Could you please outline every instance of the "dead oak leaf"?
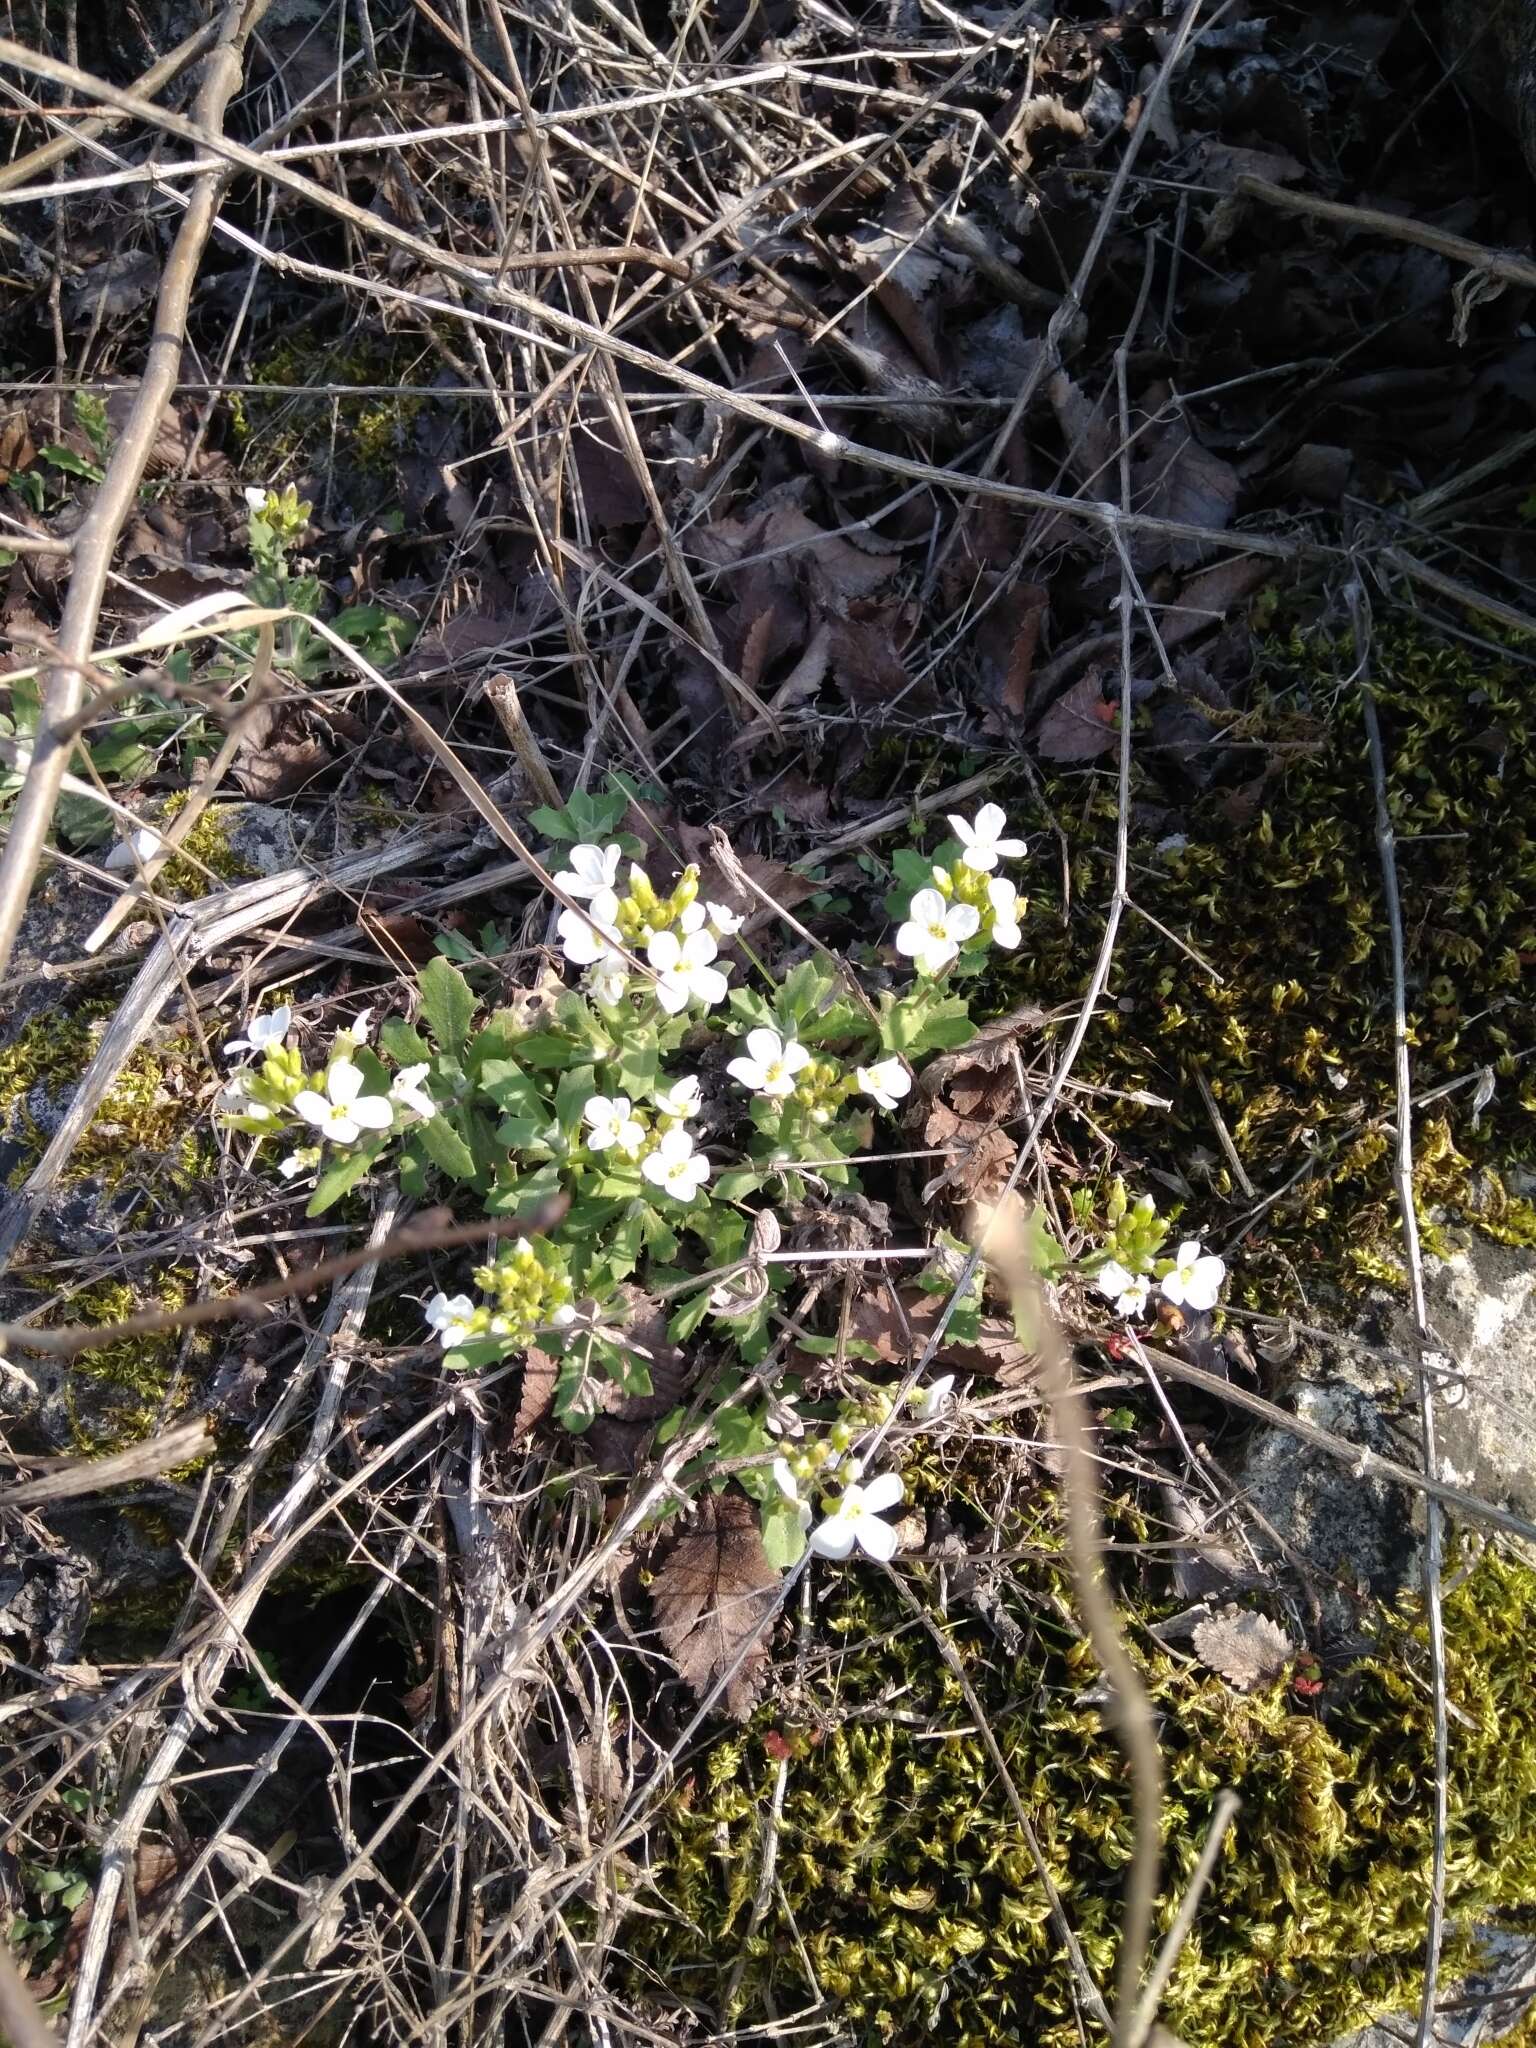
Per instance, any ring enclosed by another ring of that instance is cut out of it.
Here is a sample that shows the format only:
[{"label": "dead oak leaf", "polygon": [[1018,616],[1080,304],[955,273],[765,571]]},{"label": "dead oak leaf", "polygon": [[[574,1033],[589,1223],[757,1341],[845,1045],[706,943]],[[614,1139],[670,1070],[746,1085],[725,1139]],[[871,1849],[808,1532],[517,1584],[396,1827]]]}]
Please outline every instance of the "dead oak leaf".
[{"label": "dead oak leaf", "polygon": [[1296,1647],[1284,1630],[1267,1616],[1228,1606],[1198,1624],[1193,1631],[1192,1644],[1198,1659],[1238,1691],[1249,1691],[1280,1676],[1296,1654]]},{"label": "dead oak leaf", "polygon": [[656,1568],[649,1590],[660,1638],[687,1685],[702,1702],[724,1680],[723,1700],[729,1714],[745,1720],[754,1704],[768,1665],[768,1629],[778,1601],[780,1577],[765,1553],[755,1506],[738,1492],[702,1497],[693,1523],[679,1532]]},{"label": "dead oak leaf", "polygon": [[1101,672],[1097,667],[1092,667],[1045,712],[1036,734],[1036,748],[1043,758],[1064,763],[1081,763],[1100,758],[1118,746],[1117,705],[1104,698]]}]

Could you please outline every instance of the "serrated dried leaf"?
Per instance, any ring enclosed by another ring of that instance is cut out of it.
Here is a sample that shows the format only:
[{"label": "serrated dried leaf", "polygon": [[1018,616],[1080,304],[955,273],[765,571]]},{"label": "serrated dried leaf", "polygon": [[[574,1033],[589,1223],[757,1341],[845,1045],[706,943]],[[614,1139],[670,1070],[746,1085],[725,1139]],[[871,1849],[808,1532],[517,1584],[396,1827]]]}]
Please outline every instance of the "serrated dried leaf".
[{"label": "serrated dried leaf", "polygon": [[1041,721],[1036,738],[1037,751],[1046,759],[1067,763],[1087,762],[1113,750],[1119,744],[1115,721],[1117,707],[1103,696],[1101,671],[1092,666],[1083,677],[1048,709]]},{"label": "serrated dried leaf", "polygon": [[680,1531],[656,1569],[649,1590],[660,1638],[689,1688],[703,1701],[724,1678],[723,1701],[729,1713],[742,1720],[751,1712],[768,1663],[768,1628],[777,1603],[780,1576],[766,1557],[755,1506],[739,1493],[702,1497],[694,1523]]},{"label": "serrated dried leaf", "polygon": [[1282,1628],[1265,1615],[1228,1606],[1196,1626],[1191,1637],[1196,1657],[1238,1691],[1248,1691],[1281,1675],[1295,1655],[1296,1646]]},{"label": "serrated dried leaf", "polygon": [[556,1359],[536,1348],[530,1348],[524,1355],[523,1372],[518,1405],[512,1426],[512,1436],[517,1437],[539,1426],[552,1411],[558,1370]]}]

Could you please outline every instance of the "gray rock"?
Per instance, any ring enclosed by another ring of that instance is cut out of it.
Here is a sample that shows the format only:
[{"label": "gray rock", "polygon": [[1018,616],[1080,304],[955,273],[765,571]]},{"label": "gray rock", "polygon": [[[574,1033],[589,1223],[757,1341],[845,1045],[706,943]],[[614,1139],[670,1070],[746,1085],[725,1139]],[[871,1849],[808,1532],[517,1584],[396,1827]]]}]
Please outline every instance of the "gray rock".
[{"label": "gray rock", "polygon": [[[1485,1965],[1461,1983],[1444,1989],[1442,1997],[1481,2001],[1438,2014],[1434,2038],[1441,2048],[1477,2048],[1477,2044],[1495,2042],[1512,2032],[1536,2001],[1536,1938],[1495,1928],[1483,1928],[1481,1934],[1485,1947]],[[1400,2048],[1415,2035],[1417,2012],[1357,2031],[1335,2043],[1333,2048]],[[1493,1998],[1489,1994],[1510,1991],[1509,1998]]]},{"label": "gray rock", "polygon": [[1451,1369],[1441,1381],[1436,1413],[1439,1445],[1447,1476],[1488,1499],[1536,1520],[1536,1252],[1479,1240],[1450,1258],[1425,1261],[1426,1300],[1433,1342],[1425,1347],[1407,1315],[1399,1315],[1391,1331],[1392,1346],[1416,1358],[1428,1351],[1430,1364]]},{"label": "gray rock", "polygon": [[[1420,1542],[1414,1527],[1414,1501],[1403,1489],[1324,1457],[1280,1427],[1262,1429],[1250,1440],[1236,1475],[1247,1503],[1306,1566],[1327,1639],[1334,1648],[1355,1641],[1375,1602],[1390,1602],[1418,1579]],[[1395,1404],[1384,1390],[1367,1389],[1342,1374],[1324,1381],[1299,1381],[1286,1402],[1299,1417],[1376,1453],[1401,1459],[1405,1446],[1388,1421]]]},{"label": "gray rock", "polygon": [[[1388,1297],[1348,1340],[1310,1354],[1284,1400],[1297,1414],[1354,1443],[1416,1465],[1419,1455],[1417,1376],[1422,1364],[1435,1375],[1438,1448],[1443,1477],[1536,1521],[1536,1253],[1479,1239],[1452,1256],[1424,1261],[1429,1340],[1422,1339],[1400,1298]],[[1418,1497],[1320,1457],[1281,1429],[1262,1429],[1251,1438],[1238,1469],[1251,1503],[1318,1575],[1325,1629],[1348,1636],[1353,1591],[1386,1601],[1417,1583],[1422,1503]]]}]

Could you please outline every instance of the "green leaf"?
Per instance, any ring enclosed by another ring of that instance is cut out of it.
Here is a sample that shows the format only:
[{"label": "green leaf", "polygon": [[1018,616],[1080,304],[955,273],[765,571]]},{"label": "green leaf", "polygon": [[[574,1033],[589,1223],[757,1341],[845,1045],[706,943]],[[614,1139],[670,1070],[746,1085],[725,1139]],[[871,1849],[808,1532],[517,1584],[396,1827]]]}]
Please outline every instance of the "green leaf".
[{"label": "green leaf", "polygon": [[486,1212],[496,1215],[512,1213],[530,1206],[557,1192],[560,1184],[558,1168],[553,1162],[497,1185],[486,1199]]},{"label": "green leaf", "polygon": [[580,1056],[578,1049],[563,1035],[552,1033],[529,1033],[515,1040],[515,1050],[523,1065],[543,1070],[556,1071],[567,1067]]},{"label": "green leaf", "polygon": [[421,1014],[437,1042],[444,1050],[461,1053],[467,1041],[471,1022],[478,1006],[476,997],[462,973],[440,956],[430,962],[420,973]]},{"label": "green leaf", "polygon": [[589,1065],[568,1070],[562,1075],[557,1086],[555,1100],[555,1116],[562,1129],[572,1130],[579,1125],[586,1102],[595,1092],[595,1070]]},{"label": "green leaf", "polygon": [[655,1087],[658,1071],[658,1049],[654,1035],[636,1029],[621,1043],[617,1064],[618,1085],[634,1102],[648,1099]]},{"label": "green leaf", "polygon": [[549,1122],[549,1108],[537,1084],[513,1061],[503,1058],[486,1059],[479,1071],[478,1081],[481,1092],[498,1108],[514,1116],[538,1118],[543,1122]]},{"label": "green leaf", "polygon": [[779,989],[776,1007],[780,1016],[791,1025],[797,1026],[813,1015],[822,1001],[831,994],[835,985],[834,979],[815,960],[803,960],[791,971]]},{"label": "green leaf", "polygon": [[711,1185],[711,1194],[725,1201],[736,1201],[762,1188],[767,1178],[765,1174],[745,1169],[730,1169],[716,1176]]},{"label": "green leaf", "polygon": [[698,1329],[709,1309],[710,1290],[706,1288],[682,1302],[670,1318],[667,1327],[669,1340],[675,1343],[683,1342]]},{"label": "green leaf", "polygon": [[885,1050],[910,1055],[937,1049],[949,1049],[965,1044],[975,1033],[965,999],[921,988],[897,1002],[887,991],[882,997],[880,1024],[881,1043]]},{"label": "green leaf", "polygon": [[311,1218],[324,1213],[364,1178],[373,1162],[373,1155],[364,1149],[339,1156],[321,1173],[305,1214]]},{"label": "green leaf", "polygon": [[798,1563],[806,1548],[806,1537],[796,1506],[777,1492],[773,1498],[764,1499],[760,1506],[760,1522],[764,1551],[770,1563],[779,1570],[786,1570]]},{"label": "green leaf", "polygon": [[98,483],[102,481],[104,472],[100,464],[77,454],[65,446],[58,444],[47,444],[38,451],[40,457],[59,470]]},{"label": "green leaf", "polygon": [[431,1048],[414,1028],[400,1018],[391,1018],[384,1021],[379,1030],[379,1042],[384,1052],[400,1066],[409,1066],[431,1060]]},{"label": "green leaf", "polygon": [[472,1181],[476,1174],[476,1163],[471,1149],[446,1118],[440,1115],[416,1127],[413,1134],[428,1157],[440,1172],[457,1181]]},{"label": "green leaf", "polygon": [[414,637],[415,627],[403,617],[377,604],[371,603],[346,607],[332,621],[332,629],[350,644],[361,648],[375,663],[397,657],[406,651]]},{"label": "green leaf", "polygon": [[427,1160],[421,1151],[408,1146],[397,1155],[397,1168],[402,1192],[413,1199],[420,1199],[427,1194],[429,1183]]}]

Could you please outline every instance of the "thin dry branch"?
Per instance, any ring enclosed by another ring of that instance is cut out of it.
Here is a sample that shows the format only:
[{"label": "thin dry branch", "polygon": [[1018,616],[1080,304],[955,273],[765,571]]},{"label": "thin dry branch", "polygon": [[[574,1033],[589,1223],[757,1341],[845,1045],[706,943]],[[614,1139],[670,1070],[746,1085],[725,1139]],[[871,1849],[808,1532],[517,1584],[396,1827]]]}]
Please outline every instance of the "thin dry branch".
[{"label": "thin dry branch", "polygon": [[[1407,1260],[1415,1325],[1422,1338],[1430,1337],[1414,1185],[1411,1066],[1407,1014],[1404,928],[1383,740],[1370,678],[1370,636],[1364,589],[1357,579],[1348,592],[1356,649],[1356,682],[1360,695],[1373,781],[1375,833],[1389,933],[1392,980],[1396,1128],[1394,1179]],[[1447,1676],[1441,1590],[1443,1529],[1440,1505],[1432,1498],[1427,1501],[1422,1576],[1430,1652],[1434,1756],[1433,1836],[1424,1975],[1415,2048],[1430,2048],[1434,2030],[1439,1967],[1445,1925],[1449,1787]],[[1417,1372],[1424,1466],[1427,1477],[1438,1477],[1433,1379],[1420,1362]]]},{"label": "thin dry branch", "polygon": [[[0,857],[0,978],[7,969],[72,750],[55,730],[78,714],[86,685],[83,664],[90,654],[117,540],[130,514],[180,368],[192,288],[229,172],[223,170],[203,175],[195,182],[162,275],[144,371],[128,418],[72,550],[72,573],[58,634],[58,659],[45,670],[36,745]],[[197,128],[217,131],[241,78],[243,46],[269,4],[269,0],[228,0],[195,106]]]},{"label": "thin dry branch", "polygon": [[1015,1196],[989,1211],[978,1209],[971,1228],[973,1242],[997,1274],[1014,1305],[1015,1322],[1036,1350],[1040,1382],[1050,1407],[1052,1438],[1060,1450],[1066,1525],[1076,1598],[1096,1656],[1110,1686],[1111,1710],[1131,1766],[1134,1836],[1119,1951],[1112,2048],[1141,2048],[1140,2001],[1159,1882],[1164,1771],[1150,1701],[1126,1646],[1103,1574],[1104,1537],[1096,1456],[1087,1406],[1076,1384],[1069,1346],[1029,1256],[1022,1203]]},{"label": "thin dry branch", "polygon": [[1536,285],[1536,261],[1515,252],[1495,249],[1408,217],[1325,199],[1316,195],[1283,187],[1246,172],[1237,179],[1238,195],[1257,199],[1279,211],[1325,220],[1349,229],[1413,243],[1485,274],[1528,288]]}]

